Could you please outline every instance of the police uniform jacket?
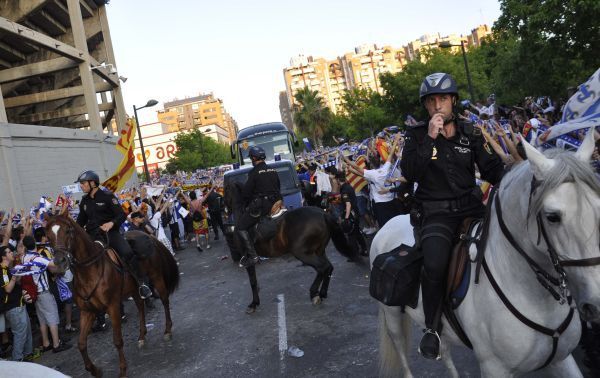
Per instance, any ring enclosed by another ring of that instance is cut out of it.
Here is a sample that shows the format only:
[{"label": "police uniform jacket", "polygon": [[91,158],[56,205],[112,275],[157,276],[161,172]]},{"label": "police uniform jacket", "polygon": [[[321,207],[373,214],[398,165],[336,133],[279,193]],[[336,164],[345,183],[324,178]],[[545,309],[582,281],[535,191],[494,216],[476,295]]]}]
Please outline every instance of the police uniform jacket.
[{"label": "police uniform jacket", "polygon": [[[354,215],[358,214],[357,201],[355,191],[349,183],[345,182],[340,189],[340,194],[344,205],[349,202],[351,205],[351,211],[350,218]],[[342,217],[345,218],[345,205],[342,211]]]},{"label": "police uniform jacket", "polygon": [[260,212],[264,214],[267,210],[268,211],[274,202],[281,198],[279,177],[275,169],[269,167],[264,161],[255,166],[250,171],[246,182],[242,190],[242,196],[245,203],[255,209],[250,209],[251,211],[261,209]]},{"label": "police uniform jacket", "polygon": [[[428,122],[423,126],[418,126],[407,129],[401,163],[402,174],[409,181],[419,183],[414,197],[421,201],[430,201],[453,200],[475,193],[478,189],[475,180],[475,163],[483,179],[495,185],[500,181],[504,171],[504,166],[500,159],[485,141],[481,133],[477,133],[472,124],[457,121],[457,131],[454,137],[447,139],[443,135],[433,140],[428,134]],[[466,133],[469,129],[476,132]]]},{"label": "police uniform jacket", "polygon": [[112,193],[98,189],[93,199],[89,194],[84,195],[79,206],[79,214],[77,218],[77,222],[80,226],[85,227],[88,233],[95,233],[101,225],[112,221],[114,225],[111,231],[117,230],[118,231],[122,223],[126,220],[126,216],[117,199]]}]

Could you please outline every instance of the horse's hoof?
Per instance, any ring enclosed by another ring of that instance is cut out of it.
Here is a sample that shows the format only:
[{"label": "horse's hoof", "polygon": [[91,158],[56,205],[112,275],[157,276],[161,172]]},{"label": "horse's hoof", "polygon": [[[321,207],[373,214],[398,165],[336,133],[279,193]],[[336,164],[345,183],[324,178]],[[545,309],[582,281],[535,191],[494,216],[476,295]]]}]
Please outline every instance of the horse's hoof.
[{"label": "horse's hoof", "polygon": [[165,333],[163,337],[163,340],[166,341],[171,341],[172,339],[172,334],[170,333]]},{"label": "horse's hoof", "polygon": [[247,314],[252,314],[256,312],[256,307],[249,307],[251,306],[247,307],[246,311],[244,312]]},{"label": "horse's hoof", "polygon": [[321,297],[317,295],[318,296],[313,297],[312,300],[313,305],[320,305],[322,302]]},{"label": "horse's hoof", "polygon": [[145,341],[143,340],[138,340],[138,348],[140,348],[140,349],[144,347],[145,345]]}]

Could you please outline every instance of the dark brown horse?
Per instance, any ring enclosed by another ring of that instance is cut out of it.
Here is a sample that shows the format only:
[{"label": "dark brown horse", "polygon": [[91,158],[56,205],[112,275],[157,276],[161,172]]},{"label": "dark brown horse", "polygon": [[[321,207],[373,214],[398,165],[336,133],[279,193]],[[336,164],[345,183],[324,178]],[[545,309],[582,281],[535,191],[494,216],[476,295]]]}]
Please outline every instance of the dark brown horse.
[{"label": "dark brown horse", "polygon": [[[46,233],[55,251],[54,261],[57,266],[65,271],[69,266],[74,276],[74,298],[81,311],[78,347],[83,358],[86,370],[96,377],[102,376],[102,370],[94,365],[87,354],[87,338],[95,318],[95,313],[102,312],[108,313],[111,319],[113,330],[113,341],[119,355],[120,377],[126,376],[127,366],[123,350],[123,342],[121,326],[120,302],[131,295],[135,301],[140,319],[138,345],[140,348],[145,344],[146,326],[144,308],[144,302],[139,296],[137,283],[114,257],[115,253],[106,249],[98,242],[94,242],[76,222],[64,215],[58,215],[47,219]],[[165,311],[166,323],[164,339],[168,341],[172,336],[171,330],[172,326],[169,305],[169,295],[173,293],[179,282],[179,271],[175,260],[166,247],[154,237],[150,236],[155,251],[146,258],[140,261],[140,265],[152,282],[161,299]]]},{"label": "dark brown horse", "polygon": [[[310,288],[309,292],[312,303],[316,305],[321,303],[327,296],[331,276],[334,268],[326,255],[325,250],[331,239],[337,251],[352,261],[360,261],[358,251],[350,245],[339,225],[331,215],[316,207],[301,207],[287,212],[282,215],[283,219],[278,223],[276,235],[270,238],[256,238],[255,247],[258,254],[263,257],[277,257],[287,254],[291,254],[303,263],[316,269],[317,275]],[[241,198],[241,184],[233,182],[225,186],[224,201],[228,210],[233,212],[234,218],[241,216],[243,209]],[[253,299],[246,310],[249,314],[254,312],[260,303],[255,265],[247,268],[253,295]]]}]

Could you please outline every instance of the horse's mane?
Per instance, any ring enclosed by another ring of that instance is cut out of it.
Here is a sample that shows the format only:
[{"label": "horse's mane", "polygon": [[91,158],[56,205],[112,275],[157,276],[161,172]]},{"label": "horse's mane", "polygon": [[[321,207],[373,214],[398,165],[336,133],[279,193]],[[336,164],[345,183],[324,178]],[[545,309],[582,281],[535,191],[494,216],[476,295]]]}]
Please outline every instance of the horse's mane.
[{"label": "horse's mane", "polygon": [[55,219],[65,221],[74,230],[76,239],[82,240],[85,243],[91,243],[95,244],[92,239],[87,233],[84,228],[79,225],[70,215],[66,214],[60,214],[60,213],[50,217],[49,220]]},{"label": "horse's mane", "polygon": [[[600,196],[600,183],[591,165],[581,160],[572,152],[562,150],[562,149],[555,148],[543,152],[546,157],[552,159],[555,163],[553,167],[545,174],[544,180],[536,181],[536,188],[531,198],[531,202],[529,206],[529,215],[534,215],[539,213],[543,207],[543,202],[547,194],[551,192],[564,183],[574,183],[578,194],[576,200],[581,201],[586,197],[583,192],[585,187],[587,187],[598,196]],[[519,190],[521,194],[526,194],[531,189],[532,173],[529,162],[527,161],[517,164],[503,179],[501,186],[507,188],[514,186],[513,190]]]}]

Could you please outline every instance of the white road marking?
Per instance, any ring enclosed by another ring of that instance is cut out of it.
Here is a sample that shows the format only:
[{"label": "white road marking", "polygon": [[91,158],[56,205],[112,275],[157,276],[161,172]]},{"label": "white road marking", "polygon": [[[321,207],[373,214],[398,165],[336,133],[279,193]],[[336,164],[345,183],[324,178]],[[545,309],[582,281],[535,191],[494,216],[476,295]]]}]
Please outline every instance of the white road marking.
[{"label": "white road marking", "polygon": [[288,347],[287,342],[287,329],[286,322],[285,305],[284,294],[277,294],[278,304],[278,317],[279,339],[279,345],[280,359],[283,360],[287,352]]},{"label": "white road marking", "polygon": [[53,225],[51,229],[55,235],[56,238],[58,238],[58,232],[60,228],[60,225]]}]

